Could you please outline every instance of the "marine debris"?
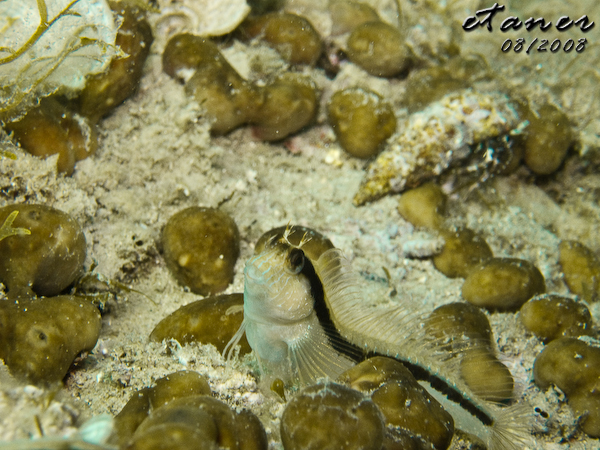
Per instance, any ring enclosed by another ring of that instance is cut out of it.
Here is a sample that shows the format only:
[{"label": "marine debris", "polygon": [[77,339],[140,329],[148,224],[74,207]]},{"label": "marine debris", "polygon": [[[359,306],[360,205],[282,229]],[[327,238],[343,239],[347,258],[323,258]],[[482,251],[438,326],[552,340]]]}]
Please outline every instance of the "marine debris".
[{"label": "marine debris", "polygon": [[[446,95],[440,100],[426,107],[423,111],[412,114],[405,123],[399,125],[398,129],[402,131],[392,140],[392,144],[371,163],[354,199],[354,205],[362,205],[389,194],[400,192],[408,188],[415,187],[438,176],[452,166],[467,159],[471,154],[476,144],[509,133],[519,126],[519,117],[506,95],[497,92],[481,93],[468,89]],[[491,163],[494,155],[488,155]]]}]

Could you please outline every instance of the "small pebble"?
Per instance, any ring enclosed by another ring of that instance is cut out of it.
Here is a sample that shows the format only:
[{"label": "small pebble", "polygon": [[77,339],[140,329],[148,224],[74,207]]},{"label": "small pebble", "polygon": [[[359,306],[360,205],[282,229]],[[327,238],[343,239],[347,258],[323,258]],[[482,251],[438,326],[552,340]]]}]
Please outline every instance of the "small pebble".
[{"label": "small pebble", "polygon": [[525,164],[535,173],[539,175],[546,175],[554,173],[560,167],[566,156],[567,152],[573,141],[573,133],[567,116],[555,106],[550,104],[545,104],[538,110],[536,115],[530,112],[526,117],[529,121],[529,125],[526,129],[525,149],[524,158]]},{"label": "small pebble", "polygon": [[350,154],[356,157],[366,159],[376,155],[384,143],[396,131],[396,119],[391,105],[383,100],[379,95],[374,92],[359,88],[350,88],[334,93],[328,105],[328,119],[342,148]]},{"label": "small pebble", "polygon": [[357,26],[350,35],[347,42],[347,52],[350,60],[370,74],[379,77],[392,77],[407,69],[410,61],[410,53],[404,41],[404,37],[398,28],[380,21],[370,21]]},{"label": "small pebble", "polygon": [[76,357],[82,352],[93,349],[98,339],[102,323],[99,311],[87,297],[57,296],[32,300],[20,300],[16,303],[9,301],[0,301],[0,357],[8,367],[12,374],[34,384],[50,384],[59,382],[64,378]]},{"label": "small pebble", "polygon": [[419,187],[407,191],[402,194],[398,203],[398,211],[403,218],[416,227],[421,227],[436,230],[440,229],[443,225],[446,207],[447,197],[443,192],[439,186],[433,183],[427,183]]},{"label": "small pebble", "polygon": [[384,426],[381,414],[375,404],[359,392],[344,386],[330,382],[325,384],[319,384],[305,388],[288,403],[283,413],[280,427],[283,446],[285,450],[336,450],[340,449],[355,450],[381,450],[384,433]]},{"label": "small pebble", "polygon": [[[178,309],[160,321],[150,334],[150,340],[160,342],[166,339],[174,339],[183,345],[192,342],[199,342],[203,344],[213,344],[219,352],[223,352],[224,348],[241,326],[243,319],[243,294],[230,294],[206,298],[186,305]],[[240,342],[240,355],[250,353],[251,349],[244,334]]]},{"label": "small pebble", "polygon": [[463,298],[474,305],[487,308],[491,310],[508,311],[516,311],[528,300],[534,296],[545,292],[545,280],[538,268],[528,261],[514,258],[491,258],[472,270],[467,277],[462,287],[462,294]]},{"label": "small pebble", "polygon": [[388,435],[388,440],[396,445],[407,437],[423,445],[417,448],[434,448],[440,450],[446,449],[450,444],[454,431],[454,422],[452,417],[417,381],[406,367],[394,359],[382,357],[374,357],[366,360],[342,374],[339,378],[341,382],[370,396],[372,401],[379,407],[384,417],[386,426],[402,432],[398,435]]},{"label": "small pebble", "polygon": [[593,346],[576,338],[562,337],[550,342],[537,357],[534,363],[533,373],[535,382],[541,389],[547,389],[550,385],[554,384],[564,392],[571,407],[576,414],[581,417],[579,424],[582,430],[590,436],[596,438],[600,438],[600,394],[597,387],[600,376],[600,349],[597,344]]},{"label": "small pebble", "polygon": [[42,296],[51,296],[59,294],[83,274],[87,248],[85,237],[78,223],[65,212],[43,205],[10,205],[0,208],[0,225],[13,211],[19,211],[12,227],[28,229],[31,234],[8,236],[0,241],[0,280],[7,288],[9,298],[29,298],[35,295]]},{"label": "small pebble", "polygon": [[449,278],[466,278],[473,269],[477,267],[482,263],[493,257],[492,251],[484,239],[484,238],[472,230],[465,228],[456,231],[448,230],[444,230],[440,231],[441,237],[445,240],[445,244],[441,252],[433,257],[433,263],[436,269]]},{"label": "small pebble", "polygon": [[188,287],[193,292],[205,296],[223,291],[233,280],[235,264],[239,255],[239,232],[234,220],[227,214],[214,208],[198,207],[191,207],[180,211],[172,216],[168,221],[162,232],[162,243],[164,259],[168,268],[180,284]]},{"label": "small pebble", "polygon": [[582,303],[577,302],[569,298],[556,295],[541,295],[533,298],[522,306],[519,315],[521,321],[525,327],[537,337],[547,343],[560,337],[577,337],[585,335],[590,336],[594,335],[592,317],[587,307]]},{"label": "small pebble", "polygon": [[240,27],[239,32],[246,38],[258,38],[279,52],[284,60],[291,64],[315,65],[321,54],[323,49],[322,39],[309,21],[303,17],[289,13],[270,13],[265,15],[249,17]]},{"label": "small pebble", "polygon": [[600,259],[588,248],[579,242],[575,241],[562,241],[559,245],[559,260],[564,276],[565,282],[572,293],[581,297],[589,302],[596,302],[600,297]]}]

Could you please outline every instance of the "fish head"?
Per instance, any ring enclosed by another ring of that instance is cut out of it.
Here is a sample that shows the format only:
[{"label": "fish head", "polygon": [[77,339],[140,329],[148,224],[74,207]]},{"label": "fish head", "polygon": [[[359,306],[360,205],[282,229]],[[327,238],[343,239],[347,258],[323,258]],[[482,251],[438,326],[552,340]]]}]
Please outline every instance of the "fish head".
[{"label": "fish head", "polygon": [[311,263],[300,246],[294,246],[284,239],[280,239],[267,244],[261,252],[250,258],[246,264],[244,272],[244,313],[246,318],[259,323],[268,322],[277,325],[293,324],[304,320],[314,312],[314,303],[311,282],[304,272],[306,265]]}]

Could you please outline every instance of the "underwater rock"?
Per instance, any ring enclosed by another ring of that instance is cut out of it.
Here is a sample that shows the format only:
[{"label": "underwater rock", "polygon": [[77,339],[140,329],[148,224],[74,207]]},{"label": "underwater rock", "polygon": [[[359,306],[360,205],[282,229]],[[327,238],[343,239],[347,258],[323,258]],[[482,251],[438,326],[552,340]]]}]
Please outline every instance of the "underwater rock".
[{"label": "underwater rock", "polygon": [[428,334],[434,336],[438,342],[443,342],[442,347],[446,348],[453,354],[460,357],[460,370],[461,376],[471,390],[481,398],[490,401],[499,402],[508,400],[513,397],[514,381],[510,372],[506,366],[496,358],[491,328],[487,317],[481,309],[467,303],[456,302],[436,308],[430,315],[425,324]]},{"label": "underwater rock", "polygon": [[590,345],[576,338],[561,337],[550,342],[537,357],[534,363],[533,371],[535,383],[542,389],[547,389],[550,385],[554,384],[564,392],[571,407],[580,418],[579,424],[582,430],[589,435],[596,438],[600,437],[600,394],[597,388],[598,379],[600,379],[600,348],[595,345]]},{"label": "underwater rock", "polygon": [[457,75],[455,71],[448,67],[451,63],[449,61],[448,65],[428,67],[424,69],[412,71],[409,75],[406,82],[406,93],[404,99],[404,103],[410,112],[418,111],[430,104],[440,99],[449,93],[467,88],[469,83],[464,79]]},{"label": "underwater rock", "polygon": [[398,204],[398,212],[404,219],[416,227],[422,227],[435,230],[440,229],[444,221],[445,212],[447,197],[443,192],[439,186],[433,183],[428,183],[424,185],[404,192],[400,198]]},{"label": "underwater rock", "polygon": [[182,33],[172,38],[167,45],[163,54],[163,70],[170,75],[185,81],[185,91],[203,106],[212,120],[211,132],[216,135],[225,134],[242,125],[250,123],[254,125],[254,133],[260,139],[271,141],[280,140],[300,130],[314,120],[318,105],[318,94],[316,86],[310,78],[296,73],[285,73],[264,87],[258,87],[242,78],[222,55],[214,43],[200,37]]},{"label": "underwater rock", "polygon": [[66,213],[44,205],[22,205],[10,205],[0,208],[0,224],[4,222],[11,213],[18,210],[18,214],[13,223],[14,227],[28,229],[31,233],[25,236],[17,235],[0,240],[0,280],[7,288],[9,298],[29,298],[35,294],[39,296],[50,296],[57,295],[70,285],[82,274],[87,249],[85,237],[78,223]]},{"label": "underwater rock", "polygon": [[533,298],[523,305],[520,310],[519,316],[524,326],[537,337],[547,343],[560,337],[593,336],[593,323],[591,315],[588,309],[583,303],[577,302],[569,298],[556,295],[541,295]]},{"label": "underwater rock", "polygon": [[257,109],[255,114],[249,120],[254,126],[254,135],[260,139],[268,141],[275,141],[283,139],[290,135],[299,131],[315,120],[318,107],[318,95],[315,83],[308,77],[295,73],[285,73],[264,88],[264,101]]},{"label": "underwater rock", "polygon": [[437,341],[444,342],[452,342],[453,339],[461,337],[467,338],[470,345],[476,345],[491,348],[492,342],[492,330],[488,319],[484,312],[479,308],[471,304],[460,302],[455,302],[449,304],[443,305],[435,309],[429,316],[425,324],[428,334],[434,336]]},{"label": "underwater rock", "polygon": [[57,171],[68,176],[72,175],[76,162],[94,154],[98,146],[97,132],[94,125],[89,122],[85,117],[75,114],[51,96],[42,100],[38,106],[30,110],[27,114],[17,121],[5,124],[6,131],[12,132],[14,138],[24,150],[35,156],[43,158],[58,154]]},{"label": "underwater rock", "polygon": [[240,76],[224,57],[214,43],[207,39],[202,37],[184,33],[176,35],[169,40],[163,53],[163,70],[172,77],[184,81],[186,93],[194,97],[198,103],[204,107],[211,120],[211,132],[216,135],[224,134],[247,122],[256,115],[256,110],[264,102],[264,93]]},{"label": "underwater rock", "polygon": [[231,131],[239,126],[247,123],[257,116],[257,108],[263,105],[264,93],[242,78],[219,52],[218,56],[196,66],[185,86],[186,93],[194,97],[196,101],[206,109],[207,113],[212,120],[211,131],[214,135],[221,135]]},{"label": "underwater rock", "polygon": [[177,398],[156,409],[139,425],[130,441],[125,448],[133,450],[161,449],[194,449],[198,448],[240,450],[267,450],[266,434],[259,420],[248,411],[237,413],[233,411],[224,403],[207,395],[198,395]]},{"label": "underwater rock", "polygon": [[390,358],[380,357],[373,357],[362,362],[341,375],[338,379],[353,388],[370,396],[371,400],[379,407],[385,419],[386,427],[400,430],[417,442],[421,441],[425,444],[439,450],[448,448],[453,436],[454,429],[453,418],[434,398],[425,391],[406,367],[397,361]]},{"label": "underwater rock", "polygon": [[397,28],[381,21],[370,21],[362,24],[354,28],[347,41],[347,53],[350,60],[369,74],[380,77],[392,77],[407,69],[410,59],[410,54],[403,35]]},{"label": "underwater rock", "polygon": [[[484,239],[474,231],[467,228],[463,228],[455,231],[451,230],[444,230],[440,231],[440,235],[445,240],[445,244],[441,252],[433,257],[433,263],[436,269],[449,278],[466,278],[472,270],[489,259],[493,257],[492,251]],[[403,194],[401,198],[407,195]]]},{"label": "underwater rock", "polygon": [[404,98],[404,104],[411,113],[422,109],[428,105],[437,101],[449,93],[467,88],[477,80],[493,78],[488,63],[482,56],[474,55],[467,56],[456,56],[451,58],[442,65],[433,66],[411,71],[406,81],[406,88]]},{"label": "underwater rock", "polygon": [[[240,327],[243,320],[243,294],[230,294],[211,297],[193,302],[180,308],[159,322],[150,334],[150,340],[161,342],[166,339],[174,339],[181,344],[196,342],[214,345],[221,354],[228,343]],[[249,353],[251,349],[244,334],[239,343],[241,344],[240,355]]]},{"label": "underwater rock", "polygon": [[287,13],[271,13],[260,16],[251,16],[240,26],[239,31],[242,36],[247,39],[258,38],[279,52],[283,59],[291,64],[297,64],[314,65],[321,55],[323,48],[321,37],[308,20],[295,14]]},{"label": "underwater rock", "polygon": [[565,282],[572,293],[581,297],[589,302],[596,302],[600,297],[600,259],[588,248],[579,242],[575,241],[562,241],[559,245],[559,263],[563,272]]},{"label": "underwater rock", "polygon": [[568,117],[556,107],[549,104],[544,104],[537,112],[537,116],[530,112],[525,117],[530,122],[526,129],[524,162],[533,172],[539,175],[547,175],[553,173],[559,168],[566,156],[568,150],[573,141],[573,137],[570,123]]},{"label": "underwater rock", "polygon": [[132,394],[129,400],[116,417],[113,433],[110,440],[114,444],[118,444],[121,448],[129,441],[138,427],[148,416],[150,412],[178,398],[188,397],[211,394],[210,388],[205,377],[193,371],[179,371],[165,376],[157,380],[155,386],[144,388]]},{"label": "underwater rock", "polygon": [[440,100],[430,105],[422,111],[410,115],[405,123],[399,124],[398,129],[402,131],[393,138],[390,146],[381,153],[370,165],[354,199],[354,205],[361,205],[389,194],[401,192],[409,188],[413,188],[438,176],[451,166],[467,160],[478,143],[506,134],[518,127],[519,119],[517,113],[505,95],[497,92],[481,93],[470,90],[465,90],[446,95]]},{"label": "underwater rock", "polygon": [[106,115],[128,98],[136,91],[142,75],[144,63],[149,54],[153,38],[152,31],[145,17],[145,11],[126,2],[113,2],[109,5],[113,11],[118,14],[122,21],[118,31],[115,43],[127,55],[113,60],[106,72],[88,77],[85,87],[79,95],[76,101],[79,112],[94,122]]},{"label": "underwater rock", "polygon": [[514,258],[491,258],[469,272],[462,287],[462,294],[463,298],[474,305],[500,311],[516,311],[528,300],[534,296],[545,292],[545,280],[538,268],[528,261]]},{"label": "underwater rock", "polygon": [[355,157],[366,159],[376,155],[385,141],[396,131],[396,118],[390,104],[386,102],[375,92],[359,88],[350,88],[334,93],[328,105],[328,119],[342,148]]},{"label": "underwater rock", "polygon": [[381,414],[375,404],[359,392],[344,386],[330,382],[307,387],[298,393],[287,405],[282,415],[280,428],[283,446],[285,450],[335,450],[343,448],[350,450],[380,450],[382,445],[384,430]]},{"label": "underwater rock", "polygon": [[189,287],[192,292],[202,295],[214,294],[222,291],[233,281],[234,267],[239,255],[239,234],[238,229],[233,219],[225,213],[213,208],[197,207],[190,207],[175,214],[169,219],[162,232],[162,243],[164,258],[167,266],[173,275],[181,285]]},{"label": "underwater rock", "polygon": [[146,387],[132,394],[128,401],[115,418],[114,429],[108,443],[116,444],[121,448],[129,441],[135,431],[144,420],[148,417],[150,410],[150,406],[149,395],[152,388]]},{"label": "underwater rock", "polygon": [[8,301],[0,301],[0,357],[8,367],[11,373],[32,383],[49,384],[62,380],[76,357],[82,352],[91,350],[96,344],[101,328],[101,318],[98,310],[86,297],[66,296],[59,296],[32,300]]},{"label": "underwater rock", "polygon": [[272,229],[264,233],[258,240],[255,246],[254,254],[259,254],[264,251],[266,244],[273,241],[277,241],[281,240],[288,229],[289,231],[285,238],[293,245],[298,246],[303,240],[302,249],[311,260],[315,261],[327,250],[334,248],[333,244],[327,237],[315,230],[307,227],[297,225],[291,226],[286,225]]},{"label": "underwater rock", "polygon": [[184,370],[184,371],[175,372],[167,375],[157,380],[155,386],[150,389],[148,397],[150,405],[153,410],[165,405],[173,400],[177,398],[187,397],[197,395],[211,395],[210,387],[206,378],[196,372]]},{"label": "underwater rock", "polygon": [[169,40],[163,52],[162,59],[162,63],[163,71],[173,78],[187,82],[198,66],[205,65],[211,64],[213,60],[219,60],[224,59],[217,46],[213,42],[206,38],[187,33],[182,33],[174,36]]},{"label": "underwater rock", "polygon": [[332,24],[332,28],[331,35],[338,35],[350,32],[363,23],[370,22],[379,21],[380,19],[376,11],[371,6],[366,3],[348,0],[335,0],[330,2],[329,8]]},{"label": "underwater rock", "polygon": [[242,410],[236,414],[237,432],[240,450],[266,450],[269,444],[266,432],[259,419],[255,414],[248,410]]}]

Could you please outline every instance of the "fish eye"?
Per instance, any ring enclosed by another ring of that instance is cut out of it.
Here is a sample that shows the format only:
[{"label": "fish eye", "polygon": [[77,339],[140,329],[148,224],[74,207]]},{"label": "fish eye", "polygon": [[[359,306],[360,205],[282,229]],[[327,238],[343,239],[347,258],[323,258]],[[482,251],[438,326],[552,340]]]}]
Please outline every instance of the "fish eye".
[{"label": "fish eye", "polygon": [[294,248],[289,252],[288,257],[289,270],[295,274],[299,273],[304,267],[305,257],[304,252],[298,248]]}]

